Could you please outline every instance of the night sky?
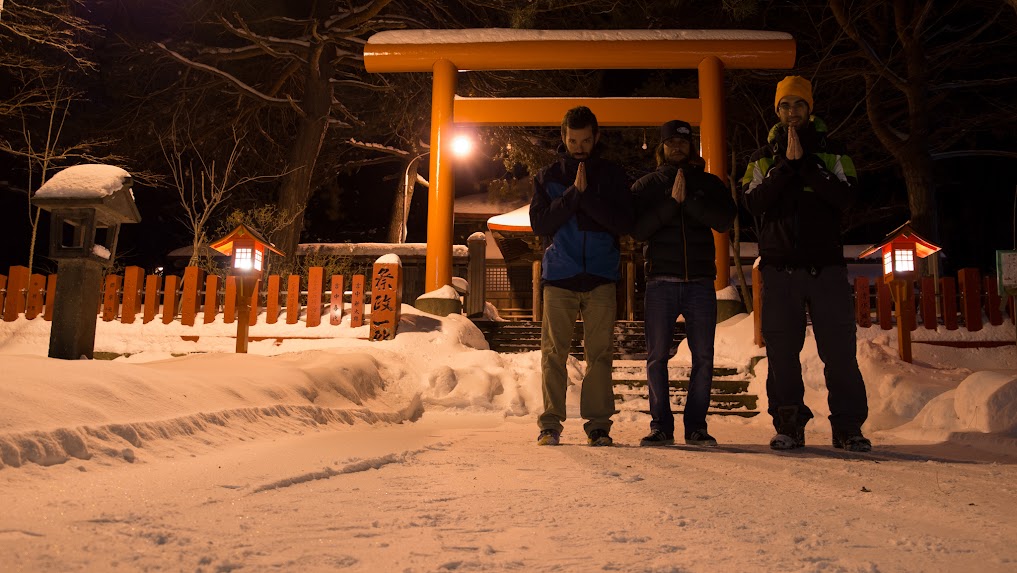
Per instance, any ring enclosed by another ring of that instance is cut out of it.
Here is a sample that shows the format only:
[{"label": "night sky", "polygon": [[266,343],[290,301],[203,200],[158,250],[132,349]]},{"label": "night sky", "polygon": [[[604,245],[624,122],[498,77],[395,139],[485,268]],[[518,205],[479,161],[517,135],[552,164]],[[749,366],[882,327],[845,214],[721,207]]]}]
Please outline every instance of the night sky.
[{"label": "night sky", "polygon": [[[129,156],[127,170],[159,170],[160,159],[149,135],[151,119],[137,112],[137,96],[151,89],[154,105],[192,97],[187,94],[159,93],[151,87],[161,80],[174,81],[181,68],[166,67],[168,77],[147,76],[138,70],[139,54],[151,54],[137,48],[178,35],[200,34],[174,6],[158,3],[143,11],[131,2],[97,2],[89,17],[106,28],[93,42],[99,71],[67,76],[85,88],[84,102],[71,110],[66,129],[71,138],[92,133],[116,139],[113,150]],[[969,265],[993,271],[996,249],[1015,249],[1014,224],[1017,196],[1017,157],[962,157],[935,161],[936,195],[947,273]],[[303,242],[384,241],[395,187],[403,167],[391,162],[322,175],[333,180],[325,184],[320,176],[306,212]],[[817,114],[832,113],[833,124],[849,113],[856,113],[844,140],[860,169],[862,211],[850,220],[844,242],[873,244],[907,219],[907,197],[900,170],[865,128],[864,104],[837,98],[829,80],[819,93],[830,96],[825,101],[817,97]],[[141,177],[134,189],[143,222],[122,227],[118,253],[123,263],[152,268],[164,265],[166,252],[189,243],[188,233],[180,220],[174,190]],[[765,124],[776,120],[773,115],[754,120],[747,102],[755,100],[764,111],[770,104],[774,78],[779,79],[785,72],[729,74],[728,99],[729,129],[739,177],[748,156],[765,135]],[[28,258],[30,225],[26,202],[24,160],[0,152],[0,275],[12,264],[25,264]],[[662,74],[652,70],[618,70],[599,73],[591,83],[595,92],[581,94],[596,97],[644,95],[646,86],[656,82],[688,89],[695,72],[679,71]],[[642,129],[604,129],[607,155],[625,164],[633,176],[652,168],[652,150],[657,140],[656,129],[647,129],[649,152],[637,149]],[[492,159],[498,149],[481,145],[480,154],[457,167],[457,195],[485,190],[488,181],[507,176],[502,164]],[[949,149],[1014,151],[1017,147],[1012,116],[1008,124],[971,126]],[[977,93],[951,99],[946,106],[936,93],[930,96],[938,106],[965,117],[1001,112]],[[261,121],[275,130],[269,135],[279,148],[264,147],[263,156],[251,160],[265,171],[279,170],[277,162],[291,128],[273,117]],[[427,189],[418,186],[411,209],[409,241],[425,241]],[[341,146],[345,137],[372,137],[356,127],[332,132],[323,153],[357,159]],[[48,227],[44,213],[37,243],[36,272],[55,272],[55,263],[46,259]],[[997,66],[996,79],[1012,75],[1017,66],[1012,49],[982,57]],[[9,117],[1,123],[3,139],[15,143],[22,139],[17,118]],[[789,30],[797,38],[801,65],[810,65],[810,35]],[[9,73],[0,87],[0,98],[10,102],[22,87]],[[427,109],[429,93],[418,93],[405,109]],[[225,109],[242,109],[227,96],[218,98]],[[653,27],[678,28],[675,22],[654,22]],[[380,136],[373,139],[400,147],[400,142]],[[750,228],[753,221],[743,211],[741,222]],[[1013,14],[1001,12],[1006,22],[1017,21]],[[1017,91],[1010,85],[1011,100],[1017,102]],[[763,14],[753,27],[768,23]],[[552,137],[544,142],[549,149],[555,144]],[[748,241],[753,237],[751,228],[744,233]],[[352,98],[350,106],[364,103]],[[768,29],[780,29],[770,21]],[[35,132],[36,142],[45,136]],[[683,98],[690,94],[670,92]]]}]

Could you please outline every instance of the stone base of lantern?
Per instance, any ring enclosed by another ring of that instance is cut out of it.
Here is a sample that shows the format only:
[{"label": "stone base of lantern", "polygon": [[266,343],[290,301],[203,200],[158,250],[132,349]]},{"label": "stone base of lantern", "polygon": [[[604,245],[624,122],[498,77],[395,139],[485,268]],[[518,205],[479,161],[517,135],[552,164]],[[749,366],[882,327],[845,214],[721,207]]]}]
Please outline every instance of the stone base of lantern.
[{"label": "stone base of lantern", "polygon": [[93,359],[97,315],[101,294],[102,276],[104,264],[86,258],[58,259],[58,275],[48,357],[61,359],[76,360],[82,358]]},{"label": "stone base of lantern", "polygon": [[460,314],[462,311],[462,302],[458,299],[436,298],[418,298],[414,304],[415,308],[424,312],[438,316],[447,316],[453,314]]},{"label": "stone base of lantern", "polygon": [[745,305],[739,300],[717,300],[717,322],[718,324],[738,314],[746,312]]}]

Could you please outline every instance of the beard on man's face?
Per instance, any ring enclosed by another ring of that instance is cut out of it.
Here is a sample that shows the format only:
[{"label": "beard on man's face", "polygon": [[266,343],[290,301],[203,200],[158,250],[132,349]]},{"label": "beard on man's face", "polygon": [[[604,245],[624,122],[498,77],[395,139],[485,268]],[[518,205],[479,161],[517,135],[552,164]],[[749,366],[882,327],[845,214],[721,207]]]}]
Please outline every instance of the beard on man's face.
[{"label": "beard on man's face", "polygon": [[688,159],[688,153],[686,153],[680,149],[676,148],[672,148],[666,153],[665,158],[669,163],[677,164],[682,162]]},{"label": "beard on man's face", "polygon": [[792,125],[796,127],[796,128],[800,127],[806,123],[805,118],[800,115],[789,115],[786,121],[785,125],[791,126]]}]

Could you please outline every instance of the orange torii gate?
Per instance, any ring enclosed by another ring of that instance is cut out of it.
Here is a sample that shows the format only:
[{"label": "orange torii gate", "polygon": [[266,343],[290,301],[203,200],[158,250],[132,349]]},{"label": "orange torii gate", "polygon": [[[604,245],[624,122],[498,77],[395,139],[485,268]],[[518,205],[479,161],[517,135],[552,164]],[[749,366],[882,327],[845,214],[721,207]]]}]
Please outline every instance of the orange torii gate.
[{"label": "orange torii gate", "polygon": [[[671,119],[681,119],[700,126],[702,153],[708,171],[727,181],[728,166],[725,127],[723,69],[788,69],[795,63],[795,42],[788,33],[732,30],[539,30],[465,29],[388,31],[371,35],[363,51],[367,72],[433,72],[429,200],[425,287],[429,292],[451,283],[454,190],[451,147],[455,124],[558,126],[567,109],[582,104],[592,108],[602,126],[657,126]],[[460,98],[455,95],[457,75],[461,71],[526,70],[558,70],[563,69],[698,69],[699,99],[661,98]],[[715,233],[718,290],[729,282],[729,236]]]}]

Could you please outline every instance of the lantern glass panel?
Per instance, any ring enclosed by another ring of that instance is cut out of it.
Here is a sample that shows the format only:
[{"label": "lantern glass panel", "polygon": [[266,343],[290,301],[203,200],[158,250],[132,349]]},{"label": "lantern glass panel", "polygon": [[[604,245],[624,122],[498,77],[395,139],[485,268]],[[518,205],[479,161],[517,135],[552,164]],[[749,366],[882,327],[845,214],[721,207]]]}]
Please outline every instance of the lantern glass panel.
[{"label": "lantern glass panel", "polygon": [[240,247],[235,249],[234,258],[234,268],[245,270],[250,270],[253,265],[253,249],[249,247]]},{"label": "lantern glass panel", "polygon": [[895,269],[898,272],[914,272],[915,268],[914,251],[907,249],[894,249]]},{"label": "lantern glass panel", "polygon": [[259,249],[255,249],[254,254],[254,269],[257,271],[261,271],[263,266],[263,252]]},{"label": "lantern glass panel", "polygon": [[893,271],[893,267],[892,254],[888,251],[884,253],[883,261],[884,267],[884,274],[891,274]]}]

